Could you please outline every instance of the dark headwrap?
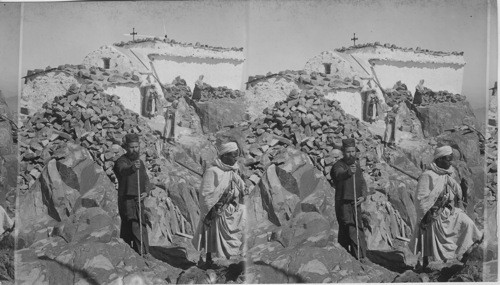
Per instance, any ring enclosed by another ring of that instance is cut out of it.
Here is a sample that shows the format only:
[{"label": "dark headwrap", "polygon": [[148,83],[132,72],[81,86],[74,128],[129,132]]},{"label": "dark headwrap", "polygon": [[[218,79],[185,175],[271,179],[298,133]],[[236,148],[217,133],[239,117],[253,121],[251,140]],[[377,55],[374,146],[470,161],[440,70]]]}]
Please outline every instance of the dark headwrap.
[{"label": "dark headwrap", "polygon": [[353,138],[349,138],[347,139],[343,139],[342,142],[342,147],[345,149],[349,147],[355,147],[355,140]]},{"label": "dark headwrap", "polygon": [[139,142],[139,138],[138,134],[134,133],[128,133],[130,134],[126,134],[124,138],[124,143],[127,144],[134,142]]}]

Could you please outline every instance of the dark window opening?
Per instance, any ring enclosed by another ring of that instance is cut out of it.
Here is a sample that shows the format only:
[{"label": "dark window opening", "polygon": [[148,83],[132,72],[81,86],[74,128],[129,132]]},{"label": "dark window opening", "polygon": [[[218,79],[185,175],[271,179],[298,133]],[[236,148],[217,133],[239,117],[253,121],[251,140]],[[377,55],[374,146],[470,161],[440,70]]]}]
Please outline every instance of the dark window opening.
[{"label": "dark window opening", "polygon": [[331,74],[331,63],[324,63],[325,70],[325,74]]},{"label": "dark window opening", "polygon": [[103,59],[104,69],[109,69],[110,67],[110,58],[101,58]]}]

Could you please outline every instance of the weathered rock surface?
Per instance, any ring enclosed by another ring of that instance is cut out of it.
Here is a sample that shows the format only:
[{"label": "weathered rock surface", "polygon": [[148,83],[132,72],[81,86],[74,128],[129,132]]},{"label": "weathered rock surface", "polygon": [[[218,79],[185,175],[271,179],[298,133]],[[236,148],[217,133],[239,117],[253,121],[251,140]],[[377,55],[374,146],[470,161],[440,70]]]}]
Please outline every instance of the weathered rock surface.
[{"label": "weathered rock surface", "polygon": [[196,110],[201,121],[202,128],[204,133],[213,133],[219,131],[225,126],[229,126],[241,121],[249,119],[245,112],[247,110],[241,97],[233,100],[223,99],[212,100],[204,102],[196,102]]},{"label": "weathered rock surface", "polygon": [[468,102],[466,101],[462,101],[454,103],[447,102],[439,103],[423,106],[416,107],[418,117],[421,122],[424,136],[427,137],[437,136],[444,132],[445,130],[452,129],[456,126],[467,124],[477,128],[479,127],[474,114]]}]

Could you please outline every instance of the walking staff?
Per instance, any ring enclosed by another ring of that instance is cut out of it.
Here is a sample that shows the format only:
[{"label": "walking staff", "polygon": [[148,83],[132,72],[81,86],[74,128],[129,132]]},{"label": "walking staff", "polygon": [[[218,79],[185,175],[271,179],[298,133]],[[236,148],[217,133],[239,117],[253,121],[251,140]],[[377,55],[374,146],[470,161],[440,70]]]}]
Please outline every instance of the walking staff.
[{"label": "walking staff", "polygon": [[143,228],[142,208],[141,195],[143,198],[150,189],[150,185],[144,162],[140,158],[140,146],[138,134],[132,133],[124,136],[124,146],[126,153],[116,160],[114,169],[118,182],[118,208],[121,220],[120,237],[138,253],[147,258],[149,257],[149,248],[147,231]]},{"label": "walking staff", "polygon": [[367,247],[364,232],[359,230],[360,225],[358,219],[358,204],[362,202],[366,194],[366,183],[363,177],[362,171],[356,159],[356,148],[354,139],[343,139],[342,144],[343,158],[337,161],[333,166],[330,174],[335,190],[335,211],[339,225],[338,240],[339,244],[347,250],[352,255],[363,263],[368,264],[372,263],[366,257],[366,249]]},{"label": "walking staff", "polygon": [[140,251],[139,253],[142,257],[143,253],[143,240],[142,221],[142,217],[141,198],[141,194],[140,189],[141,191],[140,182],[140,178],[139,171],[137,172],[138,192],[138,202],[139,214],[138,212],[139,220],[140,238]]},{"label": "walking staff", "polygon": [[[356,191],[354,191],[354,200],[355,218],[356,236],[357,254],[356,258],[359,260],[359,254],[360,250],[359,241],[359,234],[358,223],[357,204],[357,198]],[[356,189],[356,179],[353,179],[353,189]]]}]

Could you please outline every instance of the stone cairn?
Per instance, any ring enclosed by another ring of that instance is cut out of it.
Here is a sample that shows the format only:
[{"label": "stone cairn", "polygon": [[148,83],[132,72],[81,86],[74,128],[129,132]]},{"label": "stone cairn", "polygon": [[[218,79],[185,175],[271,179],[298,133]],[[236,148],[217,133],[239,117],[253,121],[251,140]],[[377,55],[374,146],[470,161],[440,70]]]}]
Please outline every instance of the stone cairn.
[{"label": "stone cairn", "polygon": [[324,94],[317,90],[310,89],[299,93],[294,89],[285,101],[277,102],[273,108],[268,108],[264,110],[265,117],[255,120],[250,125],[252,133],[247,138],[250,155],[256,163],[252,167],[253,173],[250,177],[251,181],[256,184],[266,168],[272,163],[280,163],[275,158],[282,148],[293,147],[307,153],[316,167],[329,179],[332,166],[334,159],[331,155],[331,151],[335,148],[341,148],[343,138],[353,137],[356,141],[356,145],[359,150],[359,161],[361,166],[375,181],[374,185],[375,189],[382,188],[382,178],[388,176],[377,153],[377,144],[380,144],[356,118],[346,113],[342,110],[338,101],[325,99]]},{"label": "stone cairn", "polygon": [[386,104],[391,107],[395,105],[396,104],[400,105],[401,103],[406,102],[412,103],[413,101],[413,97],[410,91],[406,90],[385,89],[387,90],[384,90]]},{"label": "stone cairn", "polygon": [[162,87],[164,94],[165,98],[170,101],[178,100],[179,99],[184,97],[185,98],[191,98],[192,94],[191,90],[184,79],[181,79],[179,75],[178,77],[177,77],[173,80],[171,84],[166,85]]},{"label": "stone cairn", "polygon": [[218,87],[213,87],[210,85],[206,83],[204,83],[204,88],[201,93],[201,97],[200,101],[207,101],[219,99],[235,99],[243,96],[244,93],[240,92],[239,90],[235,90],[227,88],[226,86]]},{"label": "stone cairn", "polygon": [[149,170],[154,171],[158,157],[155,146],[156,138],[147,124],[139,115],[125,108],[116,95],[106,95],[98,84],[83,84],[79,89],[71,87],[65,96],[58,96],[51,102],[44,103],[42,111],[36,113],[25,122],[25,127],[19,131],[20,141],[20,191],[26,191],[40,175],[44,166],[51,158],[62,159],[57,152],[58,146],[71,142],[81,145],[90,151],[95,162],[101,166],[113,182],[117,183],[113,170],[114,162],[124,152],[121,146],[124,135],[130,131],[142,135],[141,148],[145,154],[145,161]]},{"label": "stone cairn", "polygon": [[454,94],[447,91],[440,91],[436,92],[424,87],[424,91],[420,94],[422,94],[422,101],[420,105],[423,106],[433,104],[448,102],[454,103],[461,102],[466,100],[466,96],[458,94]]}]

